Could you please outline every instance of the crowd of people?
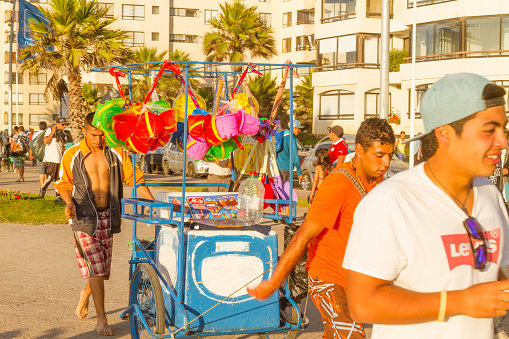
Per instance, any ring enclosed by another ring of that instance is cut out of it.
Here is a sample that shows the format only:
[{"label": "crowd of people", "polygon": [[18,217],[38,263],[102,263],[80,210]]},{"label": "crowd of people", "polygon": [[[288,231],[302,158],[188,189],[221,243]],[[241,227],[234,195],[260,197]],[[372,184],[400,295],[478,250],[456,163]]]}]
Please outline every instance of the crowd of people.
[{"label": "crowd of people", "polygon": [[[307,250],[308,293],[321,314],[324,330],[323,337],[330,339],[365,338],[363,323],[373,324],[372,338],[493,338],[494,327],[500,339],[508,336],[498,324],[509,308],[509,281],[501,268],[509,264],[509,247],[505,242],[509,230],[507,207],[501,191],[505,175],[509,173],[505,152],[508,144],[505,90],[479,75],[468,73],[446,75],[429,88],[421,99],[421,114],[426,130],[409,141],[402,132],[398,141],[386,119],[371,118],[362,122],[355,138],[355,154],[349,162],[335,165],[331,174],[320,168],[316,173],[312,203],[305,219],[281,257],[271,277],[254,288],[248,288],[248,293],[258,299],[266,299],[276,291]],[[382,182],[394,153],[402,160],[409,160],[405,143],[420,141],[414,156],[421,164]],[[319,154],[319,165],[323,166],[326,154]]]}]

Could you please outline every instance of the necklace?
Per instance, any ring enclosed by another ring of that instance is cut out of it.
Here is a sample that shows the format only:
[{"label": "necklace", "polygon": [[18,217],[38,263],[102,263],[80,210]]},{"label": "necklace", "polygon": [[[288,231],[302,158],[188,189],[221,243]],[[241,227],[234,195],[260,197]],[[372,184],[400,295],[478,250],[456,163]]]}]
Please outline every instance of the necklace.
[{"label": "necklace", "polygon": [[429,164],[429,162],[426,162],[431,173],[433,177],[446,192],[460,205],[463,212],[468,216],[470,216],[467,209],[466,210],[465,204],[468,199],[470,192],[472,188],[472,185],[470,185],[465,199],[463,203],[445,187],[438,179],[435,175]]},{"label": "necklace", "polygon": [[[356,176],[359,182],[366,193],[367,193],[367,190],[358,174],[357,173],[356,169],[353,163],[353,161],[350,161],[350,163],[354,172],[354,173]],[[377,184],[375,180],[375,182],[375,187]]]}]

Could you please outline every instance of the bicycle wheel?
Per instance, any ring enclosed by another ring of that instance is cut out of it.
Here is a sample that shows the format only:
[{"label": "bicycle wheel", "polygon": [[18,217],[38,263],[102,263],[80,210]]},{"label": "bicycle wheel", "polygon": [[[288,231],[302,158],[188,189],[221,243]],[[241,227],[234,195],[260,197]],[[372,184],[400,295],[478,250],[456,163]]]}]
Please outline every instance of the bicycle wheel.
[{"label": "bicycle wheel", "polygon": [[[140,307],[141,312],[151,331],[160,334],[164,334],[165,328],[165,323],[164,302],[162,292],[160,285],[159,279],[154,269],[149,264],[143,263],[137,266],[132,276],[130,290],[129,305],[136,304]],[[147,330],[143,325],[140,317],[136,312],[132,312],[130,316],[131,337],[134,339],[143,338],[151,338]]]},{"label": "bicycle wheel", "polygon": [[[259,333],[259,339],[293,339],[297,338],[299,330],[293,330],[293,331],[271,332]],[[289,322],[296,325],[298,317],[297,312],[295,308],[291,306],[290,306],[284,311],[288,311],[291,312]],[[300,307],[301,305],[299,301],[299,303],[297,303],[300,311]],[[291,311],[287,310],[291,308]],[[287,321],[289,320],[284,320]]]}]

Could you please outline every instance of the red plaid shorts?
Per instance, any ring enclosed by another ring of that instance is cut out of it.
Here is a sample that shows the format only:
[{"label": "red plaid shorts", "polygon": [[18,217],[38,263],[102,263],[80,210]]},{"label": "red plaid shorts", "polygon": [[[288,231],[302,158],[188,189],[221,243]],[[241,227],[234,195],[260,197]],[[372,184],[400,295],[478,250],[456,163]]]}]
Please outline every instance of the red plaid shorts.
[{"label": "red plaid shorts", "polygon": [[83,278],[88,278],[92,276],[102,276],[105,280],[109,280],[112,255],[113,243],[113,236],[109,232],[109,220],[110,212],[108,208],[98,210],[98,223],[97,228],[93,236],[91,236],[84,232],[78,231],[74,232],[75,250],[79,268]]}]

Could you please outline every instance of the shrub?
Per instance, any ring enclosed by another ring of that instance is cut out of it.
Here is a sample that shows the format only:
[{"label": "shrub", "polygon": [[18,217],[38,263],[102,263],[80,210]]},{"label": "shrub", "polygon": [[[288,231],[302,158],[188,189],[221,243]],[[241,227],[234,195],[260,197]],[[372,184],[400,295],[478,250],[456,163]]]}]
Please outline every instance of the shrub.
[{"label": "shrub", "polygon": [[390,72],[399,72],[400,68],[400,64],[408,62],[404,59],[409,56],[408,55],[408,51],[405,49],[397,50],[399,49],[392,49],[389,54]]}]

